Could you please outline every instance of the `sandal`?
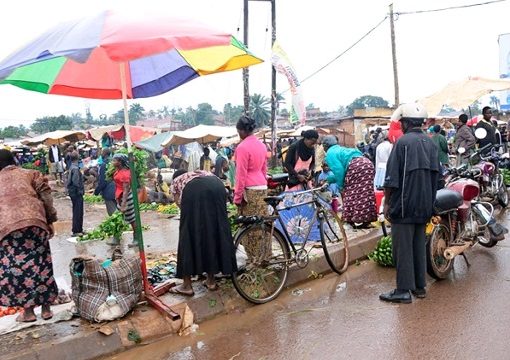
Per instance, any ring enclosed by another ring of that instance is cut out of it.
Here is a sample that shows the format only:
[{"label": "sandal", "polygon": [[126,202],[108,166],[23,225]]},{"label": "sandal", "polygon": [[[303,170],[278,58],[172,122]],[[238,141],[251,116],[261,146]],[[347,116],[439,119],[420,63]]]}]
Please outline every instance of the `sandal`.
[{"label": "sandal", "polygon": [[47,312],[42,312],[41,314],[41,318],[44,320],[48,320],[52,319],[53,315],[53,312],[51,311]]},{"label": "sandal", "polygon": [[192,297],[195,295],[193,290],[190,290],[190,292],[185,291],[181,290],[177,287],[171,287],[168,292],[171,294],[185,296]]},{"label": "sandal", "polygon": [[202,284],[204,286],[210,291],[217,291],[219,288],[218,284],[211,285],[207,284],[207,281],[203,281]]},{"label": "sandal", "polygon": [[17,322],[24,323],[30,323],[38,321],[34,314],[34,318],[25,318],[25,314],[23,313],[21,313],[16,319]]}]

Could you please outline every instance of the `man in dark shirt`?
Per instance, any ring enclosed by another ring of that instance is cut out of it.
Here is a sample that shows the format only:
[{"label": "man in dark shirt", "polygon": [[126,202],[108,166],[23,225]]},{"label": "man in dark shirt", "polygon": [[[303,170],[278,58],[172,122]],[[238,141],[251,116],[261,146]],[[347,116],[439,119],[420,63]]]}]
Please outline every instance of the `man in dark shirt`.
[{"label": "man in dark shirt", "polygon": [[84,199],[83,201],[84,191],[84,182],[83,175],[80,170],[78,165],[79,155],[76,151],[74,151],[68,155],[71,162],[66,187],[69,195],[72,201],[72,210],[73,214],[72,223],[72,229],[73,237],[83,235]]},{"label": "man in dark shirt", "polygon": [[[486,130],[487,134],[485,138],[481,139],[478,139],[480,149],[488,144],[496,145],[498,143],[496,135],[496,130],[495,126],[491,122],[492,115],[492,111],[490,107],[485,106],[482,111],[483,119],[479,121],[477,125],[476,124],[476,129],[482,128]],[[490,149],[487,149],[486,152],[490,152]]]},{"label": "man in dark shirt", "polygon": [[385,216],[392,224],[393,256],[397,272],[396,281],[396,290],[380,295],[380,299],[384,301],[403,303],[412,303],[411,291],[416,297],[422,298],[426,296],[426,282],[425,278],[426,266],[426,240],[425,227],[433,213],[433,207],[439,180],[439,171],[440,167],[437,147],[434,143],[421,129],[427,113],[423,106],[416,104],[402,104],[396,111],[393,118],[400,118],[404,135],[398,140],[393,148],[388,161],[385,182]]}]

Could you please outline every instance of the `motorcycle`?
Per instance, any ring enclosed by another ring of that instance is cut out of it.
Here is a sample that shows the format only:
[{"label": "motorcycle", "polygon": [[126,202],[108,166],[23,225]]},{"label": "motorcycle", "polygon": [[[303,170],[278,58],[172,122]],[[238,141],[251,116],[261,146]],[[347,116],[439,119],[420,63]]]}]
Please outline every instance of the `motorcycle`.
[{"label": "motorcycle", "polygon": [[495,246],[499,240],[503,240],[508,230],[496,222],[494,215],[494,206],[489,202],[479,201],[480,191],[480,184],[474,179],[480,176],[480,168],[469,168],[464,165],[460,167],[449,169],[449,173],[445,188],[437,192],[434,208],[434,215],[427,227],[428,240],[426,245],[427,271],[434,279],[443,279],[447,277],[453,267],[455,259],[458,255],[462,255],[469,266],[469,263],[464,252],[478,243],[483,246],[489,248]]},{"label": "motorcycle", "polygon": [[[509,157],[508,153],[501,155],[498,151],[502,145],[494,145],[488,144],[472,154],[469,158],[469,162],[474,169],[480,170],[475,179],[479,183],[481,192],[480,197],[494,203],[498,202],[501,207],[506,208],[510,202],[503,175],[499,169],[500,164],[504,164],[508,162]],[[487,133],[485,129],[480,128],[475,131],[475,135],[478,139],[482,139],[486,137]],[[465,150],[460,148],[458,152],[462,154]]]}]

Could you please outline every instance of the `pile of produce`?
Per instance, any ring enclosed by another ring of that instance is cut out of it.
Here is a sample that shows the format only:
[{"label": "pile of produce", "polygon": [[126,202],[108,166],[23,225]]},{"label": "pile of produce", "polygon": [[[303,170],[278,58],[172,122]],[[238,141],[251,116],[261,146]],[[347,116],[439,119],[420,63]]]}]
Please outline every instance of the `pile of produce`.
[{"label": "pile of produce", "polygon": [[180,213],[180,210],[178,206],[174,203],[173,204],[165,205],[159,205],[156,211],[163,214],[172,215],[176,215]]},{"label": "pile of produce", "polygon": [[500,169],[500,170],[502,174],[504,179],[504,183],[506,186],[510,186],[510,169]]},{"label": "pile of produce", "polygon": [[181,212],[179,208],[175,203],[166,205],[154,203],[149,204],[145,203],[143,203],[139,205],[140,211],[156,211],[163,214],[172,215],[177,215]]},{"label": "pile of produce", "polygon": [[238,216],[238,210],[236,205],[232,204],[228,204],[227,207],[228,217],[230,225],[231,231],[233,235],[237,232],[239,225],[235,223],[235,220]]},{"label": "pile of produce", "polygon": [[393,262],[392,251],[392,240],[391,236],[385,236],[380,239],[375,248],[374,251],[369,254],[368,257],[371,260],[382,266],[392,267],[394,266]]},{"label": "pile of produce", "polygon": [[121,237],[123,232],[131,230],[131,226],[124,221],[123,216],[121,212],[117,211],[109,217],[102,222],[99,226],[92,231],[78,238],[79,241],[98,240],[103,240],[110,237],[119,238]]},{"label": "pile of produce", "polygon": [[92,204],[103,203],[104,201],[102,197],[103,196],[95,195],[85,194],[84,197],[84,202],[87,203]]},{"label": "pile of produce", "polygon": [[0,318],[4,316],[13,315],[19,312],[23,312],[23,308],[21,307],[4,307],[0,306]]}]

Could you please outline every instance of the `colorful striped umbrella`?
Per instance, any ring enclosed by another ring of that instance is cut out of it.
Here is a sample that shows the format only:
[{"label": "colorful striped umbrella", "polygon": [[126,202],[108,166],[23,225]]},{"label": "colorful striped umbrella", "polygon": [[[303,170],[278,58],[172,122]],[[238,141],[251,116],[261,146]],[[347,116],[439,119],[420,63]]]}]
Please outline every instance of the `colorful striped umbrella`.
[{"label": "colorful striped umbrella", "polygon": [[0,84],[10,84],[28,90],[46,93],[100,99],[122,99],[122,75],[119,69],[119,64],[125,64],[126,98],[143,98],[159,95],[175,88],[199,76],[242,68],[263,62],[248,51],[246,47],[231,35],[208,27],[194,21],[161,17],[148,19],[109,11],[105,11],[97,16],[64,23],[57,26],[22,48],[0,63]]},{"label": "colorful striped umbrella", "polygon": [[[123,99],[125,126],[129,130],[127,99],[150,97],[167,92],[199,76],[242,68],[263,62],[247,51],[246,47],[229,34],[215,30],[193,21],[160,17],[145,19],[139,15],[131,16],[110,11],[106,11],[96,16],[61,24],[19,50],[0,63],[0,84],[10,84],[25,89],[44,93],[101,99]],[[148,282],[142,231],[137,196],[133,196],[136,221],[135,238],[139,246],[146,297],[149,302],[175,319],[180,317],[155,296],[164,290],[153,290]],[[134,168],[133,155],[130,151],[132,191],[136,193],[138,186]],[[127,142],[131,145],[130,132],[126,131]]]}]

